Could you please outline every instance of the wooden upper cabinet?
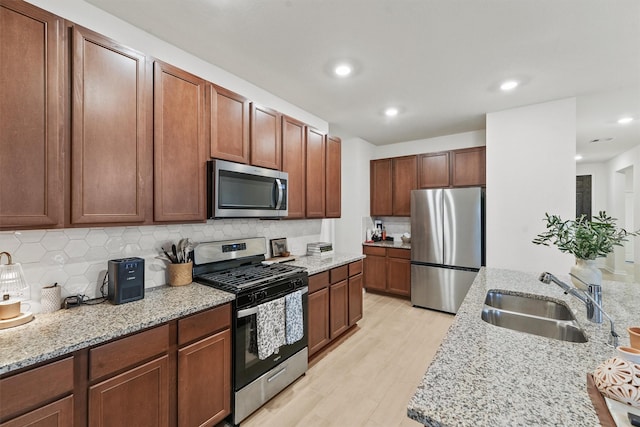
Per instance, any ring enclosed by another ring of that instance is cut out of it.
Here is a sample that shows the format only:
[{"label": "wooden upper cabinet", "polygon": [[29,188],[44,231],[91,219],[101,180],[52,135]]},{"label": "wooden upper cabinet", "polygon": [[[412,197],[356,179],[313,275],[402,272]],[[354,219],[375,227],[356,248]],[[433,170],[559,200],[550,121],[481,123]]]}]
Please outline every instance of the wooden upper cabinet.
[{"label": "wooden upper cabinet", "polygon": [[141,222],[145,220],[144,197],[147,183],[150,178],[151,146],[147,133],[147,75],[144,55],[120,45],[107,38],[75,25],[73,29],[72,58],[72,82],[71,193],[71,224]]},{"label": "wooden upper cabinet", "polygon": [[62,225],[63,219],[61,149],[62,92],[63,84],[62,61],[62,39],[63,21],[56,16],[23,2],[4,0],[0,6],[0,146],[0,228],[31,227],[47,227]]},{"label": "wooden upper cabinet", "polygon": [[282,170],[288,173],[288,218],[305,218],[306,212],[306,128],[303,123],[284,115],[282,117]]},{"label": "wooden upper cabinet", "polygon": [[326,143],[326,196],[325,217],[330,218],[339,218],[341,215],[341,142],[340,138],[327,136]]},{"label": "wooden upper cabinet", "polygon": [[307,127],[306,138],[306,217],[311,218],[321,218],[325,216],[325,166],[326,162],[325,155],[325,135],[317,130]]},{"label": "wooden upper cabinet", "polygon": [[392,177],[392,207],[394,216],[410,216],[411,212],[410,205],[411,195],[411,191],[417,188],[417,156],[393,157],[392,166],[393,170]]},{"label": "wooden upper cabinet", "polygon": [[251,165],[280,170],[281,168],[281,149],[282,145],[281,128],[281,114],[274,110],[251,103],[250,150]]},{"label": "wooden upper cabinet", "polygon": [[211,116],[210,131],[211,157],[242,163],[249,163],[250,136],[250,102],[245,98],[233,92],[210,83],[210,104]]},{"label": "wooden upper cabinet", "polygon": [[451,185],[450,174],[450,152],[437,152],[433,153],[420,154],[418,157],[419,188],[439,188],[448,187]]},{"label": "wooden upper cabinet", "polygon": [[371,160],[370,165],[370,216],[390,216],[393,214],[392,201],[392,159],[380,159],[378,160]]},{"label": "wooden upper cabinet", "polygon": [[154,221],[193,221],[206,219],[206,145],[205,122],[206,118],[205,101],[206,85],[205,81],[173,66],[156,61],[154,65]]},{"label": "wooden upper cabinet", "polygon": [[486,183],[486,147],[482,146],[452,151],[452,184],[454,187],[469,186],[484,186]]}]

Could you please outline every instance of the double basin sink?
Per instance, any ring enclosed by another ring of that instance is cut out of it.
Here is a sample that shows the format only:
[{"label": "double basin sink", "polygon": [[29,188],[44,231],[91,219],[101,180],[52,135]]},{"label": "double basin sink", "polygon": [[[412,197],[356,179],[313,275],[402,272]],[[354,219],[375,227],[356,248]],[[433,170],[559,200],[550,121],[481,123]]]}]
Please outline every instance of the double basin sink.
[{"label": "double basin sink", "polygon": [[588,341],[586,334],[579,326],[571,310],[565,303],[550,299],[543,296],[516,294],[507,291],[495,290],[488,290],[481,316],[482,320],[496,326],[559,340],[577,343],[584,343]]}]

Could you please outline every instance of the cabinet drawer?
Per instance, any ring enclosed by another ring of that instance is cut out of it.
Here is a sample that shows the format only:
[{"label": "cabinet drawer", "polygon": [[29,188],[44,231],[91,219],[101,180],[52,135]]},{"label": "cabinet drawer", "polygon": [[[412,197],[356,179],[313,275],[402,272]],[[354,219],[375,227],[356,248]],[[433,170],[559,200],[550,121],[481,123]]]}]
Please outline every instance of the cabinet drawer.
[{"label": "cabinet drawer", "polygon": [[328,287],[329,283],[329,271],[325,271],[311,276],[308,279],[308,287],[309,293],[311,293],[327,287]]},{"label": "cabinet drawer", "polygon": [[97,347],[90,350],[89,359],[89,372],[90,380],[96,379],[146,360],[152,357],[167,352],[169,345],[169,326],[166,324],[146,331],[135,334]]},{"label": "cabinet drawer", "polygon": [[347,279],[348,275],[348,265],[344,265],[344,266],[337,267],[330,270],[330,283],[332,284],[337,283],[346,279]]},{"label": "cabinet drawer", "polygon": [[406,249],[387,248],[387,256],[393,258],[410,259],[411,255],[411,251]]},{"label": "cabinet drawer", "polygon": [[366,255],[385,256],[386,254],[386,248],[382,247],[368,246],[363,246],[363,253]]},{"label": "cabinet drawer", "polygon": [[73,356],[68,358],[20,373],[0,380],[0,391],[2,404],[0,406],[0,419],[4,419],[28,409],[34,408],[47,401],[73,390]]},{"label": "cabinet drawer", "polygon": [[230,328],[231,322],[231,304],[225,304],[225,305],[204,311],[178,320],[178,344],[182,345],[195,340],[225,329]]},{"label": "cabinet drawer", "polygon": [[359,261],[353,262],[348,265],[348,273],[349,277],[362,273],[363,267],[363,262],[364,261],[360,260]]}]

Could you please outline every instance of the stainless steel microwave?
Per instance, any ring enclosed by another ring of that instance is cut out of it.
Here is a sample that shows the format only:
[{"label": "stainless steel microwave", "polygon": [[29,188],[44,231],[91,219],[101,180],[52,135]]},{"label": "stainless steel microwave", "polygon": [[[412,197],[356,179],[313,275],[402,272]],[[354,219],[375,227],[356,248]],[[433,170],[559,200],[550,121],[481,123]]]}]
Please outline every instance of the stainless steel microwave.
[{"label": "stainless steel microwave", "polygon": [[246,217],[269,218],[278,218],[288,216],[287,199],[288,174],[285,172],[216,159],[207,162],[208,182],[208,218],[239,218]]}]

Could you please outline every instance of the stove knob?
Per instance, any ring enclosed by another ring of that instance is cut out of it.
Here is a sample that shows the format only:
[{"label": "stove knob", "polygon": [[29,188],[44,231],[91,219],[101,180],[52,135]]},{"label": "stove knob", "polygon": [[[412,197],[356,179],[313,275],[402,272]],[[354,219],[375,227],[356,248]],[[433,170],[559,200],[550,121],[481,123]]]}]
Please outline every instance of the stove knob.
[{"label": "stove knob", "polygon": [[261,300],[265,298],[266,298],[267,294],[265,291],[261,291],[256,293],[256,300]]}]

